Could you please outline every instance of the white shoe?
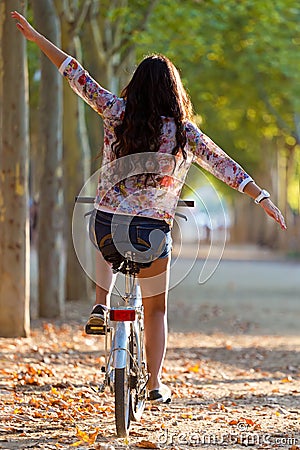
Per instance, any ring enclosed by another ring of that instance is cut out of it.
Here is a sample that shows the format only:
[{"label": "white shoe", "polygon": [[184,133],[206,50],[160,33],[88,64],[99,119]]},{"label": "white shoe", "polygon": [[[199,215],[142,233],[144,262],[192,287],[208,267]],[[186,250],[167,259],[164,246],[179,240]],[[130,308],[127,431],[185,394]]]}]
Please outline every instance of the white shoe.
[{"label": "white shoe", "polygon": [[170,403],[172,394],[171,391],[167,385],[161,384],[161,386],[157,389],[150,390],[148,395],[148,399],[153,403]]}]

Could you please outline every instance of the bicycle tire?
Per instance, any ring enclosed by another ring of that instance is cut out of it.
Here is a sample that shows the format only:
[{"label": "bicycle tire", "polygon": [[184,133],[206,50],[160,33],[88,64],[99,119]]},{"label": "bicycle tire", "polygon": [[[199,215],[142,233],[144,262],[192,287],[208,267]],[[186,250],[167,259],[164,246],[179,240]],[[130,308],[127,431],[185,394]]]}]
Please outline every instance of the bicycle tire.
[{"label": "bicycle tire", "polygon": [[[131,380],[131,385],[130,398],[131,402],[130,415],[130,419],[134,421],[140,421],[143,412],[145,407],[146,399],[146,382],[147,384],[146,369],[144,365],[144,353],[145,352],[143,338],[141,339],[140,346],[140,358],[137,357],[137,351],[134,346],[136,341],[136,337],[132,328],[131,333],[129,346],[130,354],[133,356],[130,358]],[[137,367],[134,367],[133,360],[135,361]],[[138,373],[135,375],[133,375],[136,371],[138,367]]]},{"label": "bicycle tire", "polygon": [[[128,434],[130,423],[131,396],[130,391],[130,378],[128,374],[128,367],[123,368],[116,368],[114,376],[115,378],[114,382],[115,404],[115,419],[117,435],[119,437],[126,437]],[[130,359],[128,357],[128,362]]]}]

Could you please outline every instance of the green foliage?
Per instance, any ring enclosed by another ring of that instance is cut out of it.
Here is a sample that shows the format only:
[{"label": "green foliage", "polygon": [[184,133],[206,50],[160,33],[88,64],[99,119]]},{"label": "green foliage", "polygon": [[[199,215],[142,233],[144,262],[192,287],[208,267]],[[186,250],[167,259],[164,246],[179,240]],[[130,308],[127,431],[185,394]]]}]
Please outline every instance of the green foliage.
[{"label": "green foliage", "polygon": [[[104,0],[99,5],[100,22],[106,44],[105,34],[109,29],[113,36],[121,36],[115,48],[106,50],[125,58],[127,50],[135,46],[138,60],[152,52],[163,52],[179,67],[185,84],[191,96],[195,111],[195,119],[199,126],[254,177],[276,163],[276,154],[284,148],[287,154],[292,147],[300,142],[300,93],[300,85],[298,78],[300,71],[300,36],[299,31],[300,7],[295,0],[217,0],[169,0],[159,1],[133,0],[129,2]],[[39,53],[35,47],[28,44],[30,76],[31,104],[34,108],[37,104],[38,82],[34,77],[39,65]],[[300,154],[296,150],[295,157],[289,159],[294,166],[288,191],[291,205],[297,205],[297,173],[300,163]],[[82,38],[86,33],[88,26],[81,29]],[[229,191],[221,182],[219,188]]]},{"label": "green foliage", "polygon": [[208,134],[223,148],[251,172],[261,170],[261,160],[266,157],[262,143],[269,140],[272,144],[275,152],[285,139],[300,139],[296,136],[295,115],[300,110],[300,85],[298,78],[300,67],[299,53],[300,47],[300,36],[298,30],[300,15],[300,6],[293,0],[241,0],[208,0],[204,1],[188,0],[184,2],[177,0],[167,0],[157,5],[146,32],[139,36],[138,45],[139,57],[150,51],[161,52],[169,56],[182,71],[183,78],[193,100],[195,111],[200,118],[200,127]]},{"label": "green foliage", "polygon": [[38,105],[39,91],[39,81],[40,59],[40,53],[36,46],[31,43],[27,43],[28,66],[29,77],[30,97],[30,104],[31,108],[36,109]]},{"label": "green foliage", "polygon": [[[29,82],[30,98],[29,96],[30,102],[30,107],[33,112],[37,109],[39,100],[39,80],[40,58],[40,51],[36,45],[31,42],[27,42],[27,50],[28,66]],[[33,23],[33,16],[32,9],[29,5],[27,17],[30,23]]]},{"label": "green foliage", "polygon": [[292,209],[295,214],[300,215],[300,147],[298,144],[295,148],[295,156],[294,154],[295,162],[295,170],[294,172],[289,179],[288,192],[289,203]]}]

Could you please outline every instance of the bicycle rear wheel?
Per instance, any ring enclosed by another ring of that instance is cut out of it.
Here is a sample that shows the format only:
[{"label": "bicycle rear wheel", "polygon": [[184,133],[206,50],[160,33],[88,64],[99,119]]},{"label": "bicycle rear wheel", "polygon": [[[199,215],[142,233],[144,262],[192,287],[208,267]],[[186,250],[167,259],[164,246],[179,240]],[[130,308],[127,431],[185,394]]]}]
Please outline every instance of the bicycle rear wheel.
[{"label": "bicycle rear wheel", "polygon": [[130,354],[132,355],[131,362],[131,393],[131,401],[130,416],[131,420],[138,421],[140,420],[145,407],[146,397],[146,386],[148,379],[146,368],[146,364],[144,358],[144,351],[143,334],[140,329],[138,338],[134,332],[134,330],[131,331],[130,348]]},{"label": "bicycle rear wheel", "polygon": [[[130,393],[130,379],[129,364],[126,368],[116,368],[114,376],[115,378],[115,419],[117,435],[119,437],[126,437],[128,434],[130,423],[131,394]],[[130,360],[130,358],[127,359]]]}]

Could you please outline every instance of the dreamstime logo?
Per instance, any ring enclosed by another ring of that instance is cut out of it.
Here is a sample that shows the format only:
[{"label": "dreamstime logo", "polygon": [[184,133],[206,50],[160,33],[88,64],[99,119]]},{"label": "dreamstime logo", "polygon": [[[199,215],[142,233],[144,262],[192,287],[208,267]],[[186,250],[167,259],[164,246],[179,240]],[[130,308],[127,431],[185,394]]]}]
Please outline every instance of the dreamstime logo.
[{"label": "dreamstime logo", "polygon": [[239,429],[235,432],[227,433],[214,433],[210,434],[204,431],[184,432],[171,432],[168,430],[163,430],[157,433],[156,439],[158,444],[163,445],[185,445],[193,447],[202,447],[214,445],[220,447],[226,447],[229,445],[241,445],[245,447],[262,446],[266,448],[290,445],[295,447],[298,443],[298,439],[294,437],[274,435],[266,433],[264,434],[248,430],[245,426],[245,429]]},{"label": "dreamstime logo", "polygon": [[[113,196],[120,198],[119,206],[115,212],[119,214],[125,214],[129,211],[139,211],[141,216],[151,217],[164,211],[171,214],[176,206],[177,195],[181,190],[187,169],[193,180],[198,179],[200,184],[209,184],[214,197],[214,207],[187,182],[185,183],[195,204],[195,208],[180,208],[180,213],[188,217],[188,229],[184,218],[175,215],[176,231],[176,256],[172,257],[170,290],[179,284],[189,273],[193,268],[197,260],[201,241],[201,223],[199,223],[199,209],[205,211],[206,221],[211,231],[209,247],[206,256],[199,261],[199,283],[204,283],[213,275],[222,257],[226,240],[226,215],[220,197],[202,170],[193,165],[189,168],[191,161],[178,160],[172,155],[159,153],[147,152],[123,157],[105,164],[88,179],[80,192],[79,197],[94,197],[97,191],[96,203],[101,203],[102,199],[109,199]],[[96,259],[98,265],[104,264],[97,255],[98,251],[89,238],[93,233],[93,215],[86,214],[94,207],[83,203],[76,203],[74,207],[72,225],[72,231],[74,247],[79,261],[86,274],[96,283],[102,285],[96,274]],[[214,210],[216,203],[223,215],[221,231],[216,242],[213,223]],[[197,241],[194,245],[189,247],[188,263],[184,265],[184,271],[180,265],[180,258],[184,252],[190,234],[194,235]],[[159,241],[161,231],[156,230],[150,234],[150,243]],[[130,219],[125,226],[125,233],[130,247],[129,230]],[[134,248],[135,255],[139,258],[144,257],[145,253]],[[153,295],[163,292],[154,278],[152,285],[157,287],[158,292]],[[123,248],[117,243],[118,250],[123,254],[129,248]],[[153,244],[147,253],[151,254]],[[162,182],[164,189],[160,188]],[[144,188],[147,181],[147,189]],[[211,252],[215,250],[213,257]]]}]

